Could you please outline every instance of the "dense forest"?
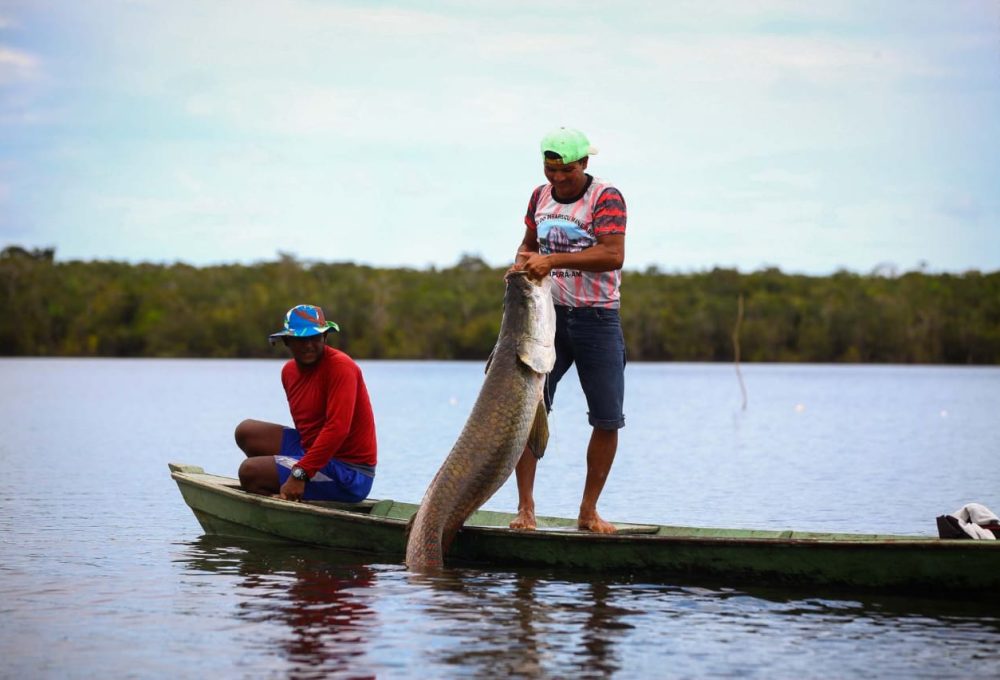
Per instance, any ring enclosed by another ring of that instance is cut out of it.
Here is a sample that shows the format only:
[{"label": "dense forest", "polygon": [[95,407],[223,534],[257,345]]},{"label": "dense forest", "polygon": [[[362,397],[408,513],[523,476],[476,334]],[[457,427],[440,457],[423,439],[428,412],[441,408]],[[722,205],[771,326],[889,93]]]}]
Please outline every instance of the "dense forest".
[{"label": "dense forest", "polygon": [[[269,347],[265,336],[278,329],[285,310],[297,303],[319,304],[342,327],[331,343],[360,359],[483,359],[489,354],[499,329],[504,272],[470,256],[445,269],[376,268],[348,263],[303,262],[285,254],[267,262],[202,267],[107,261],[56,261],[54,250],[7,246],[0,255],[0,354],[11,356],[182,357],[277,357],[284,351]],[[1000,364],[1000,272],[951,274],[906,273],[862,275],[843,271],[824,277],[785,274],[775,268],[749,273],[720,268],[683,274],[655,271],[624,271],[622,316],[630,361],[732,361],[737,350],[741,361]]]}]

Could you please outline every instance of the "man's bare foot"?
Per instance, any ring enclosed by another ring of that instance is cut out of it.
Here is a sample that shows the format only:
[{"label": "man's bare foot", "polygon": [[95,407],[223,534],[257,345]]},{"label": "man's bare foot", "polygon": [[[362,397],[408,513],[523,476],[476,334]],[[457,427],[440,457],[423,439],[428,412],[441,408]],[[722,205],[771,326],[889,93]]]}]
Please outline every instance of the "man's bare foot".
[{"label": "man's bare foot", "polygon": [[591,515],[585,516],[581,515],[578,519],[578,529],[586,531],[590,531],[595,533],[610,534],[616,533],[616,529],[613,524],[604,520],[596,512]]},{"label": "man's bare foot", "polygon": [[519,509],[516,518],[510,522],[509,526],[511,529],[522,530],[536,530],[536,518],[533,510]]}]

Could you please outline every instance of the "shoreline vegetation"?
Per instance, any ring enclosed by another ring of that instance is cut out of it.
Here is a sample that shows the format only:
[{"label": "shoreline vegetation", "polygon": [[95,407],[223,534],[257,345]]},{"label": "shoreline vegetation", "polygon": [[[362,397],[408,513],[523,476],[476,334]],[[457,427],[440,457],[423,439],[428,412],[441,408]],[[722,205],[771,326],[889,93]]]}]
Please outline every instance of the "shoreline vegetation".
[{"label": "shoreline vegetation", "polygon": [[[504,268],[491,267],[477,257],[465,255],[452,268],[380,268],[348,263],[305,262],[281,252],[274,261],[197,267],[185,264],[137,264],[115,261],[56,261],[55,250],[6,246],[0,255],[0,356],[275,358],[266,340],[288,308],[303,301],[320,305],[342,330],[330,342],[358,359],[486,359],[499,333]],[[828,276],[788,275],[773,267],[749,273],[720,268],[694,273],[666,273],[653,269],[623,272],[622,318],[629,361],[776,362],[1000,365],[1000,271],[929,274],[921,271],[860,274],[840,271]]]}]

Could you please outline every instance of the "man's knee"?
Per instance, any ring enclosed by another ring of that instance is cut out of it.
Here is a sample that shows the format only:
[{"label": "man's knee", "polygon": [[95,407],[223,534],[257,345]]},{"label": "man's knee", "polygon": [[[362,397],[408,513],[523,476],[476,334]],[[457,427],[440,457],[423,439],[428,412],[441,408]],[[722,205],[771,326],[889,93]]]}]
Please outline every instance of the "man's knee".
[{"label": "man's knee", "polygon": [[242,486],[246,487],[250,484],[255,484],[259,475],[256,468],[256,460],[253,458],[246,458],[241,463],[238,470],[238,476]]},{"label": "man's knee", "polygon": [[241,486],[246,490],[255,493],[272,493],[278,490],[274,488],[277,475],[273,468],[274,464],[273,458],[257,457],[244,459],[239,467],[238,474]]},{"label": "man's knee", "polygon": [[236,426],[233,436],[236,438],[236,445],[242,449],[247,445],[260,430],[261,421],[248,418]]},{"label": "man's knee", "polygon": [[238,471],[238,477],[242,485],[246,486],[245,485],[247,479],[250,474],[250,471],[247,465],[250,459],[244,459],[239,466]]},{"label": "man's knee", "polygon": [[[245,451],[245,443],[246,443],[248,424],[252,421],[244,420],[238,424],[234,431],[234,438],[236,443],[239,448]],[[241,470],[243,467],[241,464]]]},{"label": "man's knee", "polygon": [[284,428],[280,425],[252,419],[248,419],[241,422],[234,431],[234,436],[237,446],[249,457],[278,455],[282,446]]}]

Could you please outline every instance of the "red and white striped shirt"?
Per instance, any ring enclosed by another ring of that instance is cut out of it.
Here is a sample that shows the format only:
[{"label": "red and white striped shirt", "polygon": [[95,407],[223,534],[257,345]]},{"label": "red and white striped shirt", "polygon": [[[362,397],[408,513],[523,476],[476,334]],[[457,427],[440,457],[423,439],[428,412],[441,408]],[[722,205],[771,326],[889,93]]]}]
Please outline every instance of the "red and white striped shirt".
[{"label": "red and white striped shirt", "polygon": [[[587,175],[588,184],[582,196],[570,203],[561,202],[553,196],[551,184],[540,185],[532,193],[525,218],[525,225],[535,232],[541,254],[579,252],[596,244],[598,237],[613,234],[624,234],[626,229],[626,206],[621,193],[607,181]],[[603,272],[589,272],[570,269],[553,269],[551,273],[554,304],[574,307],[592,307],[619,308],[621,269]]]}]

